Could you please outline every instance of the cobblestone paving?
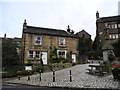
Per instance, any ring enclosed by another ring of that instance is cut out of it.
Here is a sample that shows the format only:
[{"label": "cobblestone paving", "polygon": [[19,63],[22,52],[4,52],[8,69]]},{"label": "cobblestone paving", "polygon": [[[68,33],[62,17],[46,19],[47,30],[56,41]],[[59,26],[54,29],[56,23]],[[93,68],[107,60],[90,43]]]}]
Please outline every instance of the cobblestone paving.
[{"label": "cobblestone paving", "polygon": [[[34,75],[30,76],[30,80],[28,82],[28,77],[22,77],[21,80],[16,79],[8,81],[6,82],[13,83],[18,83],[31,85],[42,86],[48,86],[53,87],[51,86],[64,87],[73,87],[80,88],[78,87],[83,88],[105,88],[120,89],[120,82],[116,80],[114,80],[112,75],[107,75],[101,76],[91,75],[86,73],[86,69],[90,67],[87,66],[90,64],[85,64],[81,65],[77,65],[70,68],[68,68],[54,72],[56,73],[55,82],[53,82],[52,72],[42,73],[42,78],[40,79],[42,79],[40,82],[39,77],[40,77],[39,74]],[[72,82],[70,82],[70,76],[69,71],[71,70],[72,72]]]}]

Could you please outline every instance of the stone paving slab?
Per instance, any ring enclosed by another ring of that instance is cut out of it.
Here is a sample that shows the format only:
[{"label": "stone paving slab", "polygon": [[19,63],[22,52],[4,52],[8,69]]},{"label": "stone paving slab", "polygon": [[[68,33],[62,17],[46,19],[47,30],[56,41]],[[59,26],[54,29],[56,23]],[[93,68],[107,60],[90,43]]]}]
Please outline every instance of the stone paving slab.
[{"label": "stone paving slab", "polygon": [[[40,82],[39,78],[39,74],[34,75],[30,76],[30,80],[28,82],[28,77],[22,77],[21,80],[16,79],[7,81],[9,83],[28,84],[27,85],[43,86],[52,87],[64,87],[81,88],[103,88],[120,89],[120,82],[116,80],[115,81],[112,75],[107,75],[101,76],[91,75],[86,73],[86,69],[90,68],[87,66],[91,64],[83,64],[81,65],[77,65],[70,68],[68,68],[54,72],[56,73],[55,82],[53,82],[53,77],[52,72],[50,72],[42,73],[42,77]],[[72,72],[72,82],[70,82],[70,71],[69,73],[70,69]]]}]

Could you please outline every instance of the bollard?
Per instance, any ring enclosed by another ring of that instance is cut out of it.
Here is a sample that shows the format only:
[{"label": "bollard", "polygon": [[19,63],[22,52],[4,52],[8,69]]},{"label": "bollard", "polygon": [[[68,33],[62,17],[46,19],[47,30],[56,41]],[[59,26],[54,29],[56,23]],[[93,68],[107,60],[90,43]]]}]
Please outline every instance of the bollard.
[{"label": "bollard", "polygon": [[71,69],[70,72],[70,82],[72,82],[72,78]]},{"label": "bollard", "polygon": [[53,69],[53,82],[55,82],[55,71]]},{"label": "bollard", "polygon": [[28,82],[30,80],[30,76],[28,74]]},{"label": "bollard", "polygon": [[20,80],[20,76],[18,76],[18,80]]},{"label": "bollard", "polygon": [[39,78],[41,82],[41,69],[39,72],[40,78]]}]

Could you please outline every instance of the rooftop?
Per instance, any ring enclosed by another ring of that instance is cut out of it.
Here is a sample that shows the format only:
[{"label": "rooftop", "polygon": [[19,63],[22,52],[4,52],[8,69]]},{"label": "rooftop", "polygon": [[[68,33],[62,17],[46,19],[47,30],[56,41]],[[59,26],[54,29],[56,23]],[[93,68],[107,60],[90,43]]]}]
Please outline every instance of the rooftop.
[{"label": "rooftop", "polygon": [[47,35],[58,36],[71,37],[77,37],[73,35],[75,34],[70,34],[66,32],[68,31],[58,29],[54,29],[50,28],[39,27],[29,26],[27,24],[26,29],[23,29],[23,33],[36,34],[43,35]]},{"label": "rooftop", "polygon": [[106,17],[98,18],[96,22],[110,22],[117,21],[118,22],[119,21],[120,23],[120,15],[116,15],[118,16],[112,16]]}]

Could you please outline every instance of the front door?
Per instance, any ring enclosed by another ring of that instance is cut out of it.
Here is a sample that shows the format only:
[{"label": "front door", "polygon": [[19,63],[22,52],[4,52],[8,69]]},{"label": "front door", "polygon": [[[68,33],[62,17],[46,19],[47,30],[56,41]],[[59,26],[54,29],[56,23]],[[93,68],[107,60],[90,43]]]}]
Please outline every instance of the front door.
[{"label": "front door", "polygon": [[76,63],[76,54],[72,54],[72,62],[75,63]]},{"label": "front door", "polygon": [[42,57],[43,65],[47,65],[47,52],[42,52]]}]

